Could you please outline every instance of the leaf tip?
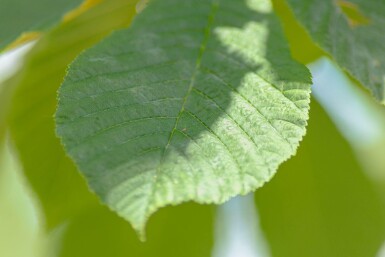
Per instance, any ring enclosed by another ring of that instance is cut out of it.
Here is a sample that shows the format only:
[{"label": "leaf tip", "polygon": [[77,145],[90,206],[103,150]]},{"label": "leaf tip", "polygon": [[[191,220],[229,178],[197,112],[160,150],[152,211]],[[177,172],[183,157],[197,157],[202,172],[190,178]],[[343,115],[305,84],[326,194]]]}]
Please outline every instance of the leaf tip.
[{"label": "leaf tip", "polygon": [[145,220],[139,223],[131,221],[131,220],[129,221],[131,225],[135,231],[137,235],[139,240],[143,243],[145,243],[147,240],[146,228],[147,224],[147,219],[145,219]]}]

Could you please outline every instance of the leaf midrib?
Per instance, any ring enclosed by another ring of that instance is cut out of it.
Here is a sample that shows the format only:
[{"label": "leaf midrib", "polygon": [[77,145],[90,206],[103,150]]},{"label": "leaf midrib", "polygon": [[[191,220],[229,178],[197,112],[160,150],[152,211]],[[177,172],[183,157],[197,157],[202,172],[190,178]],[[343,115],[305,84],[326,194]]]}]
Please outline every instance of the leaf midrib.
[{"label": "leaf midrib", "polygon": [[[177,129],[180,119],[185,110],[185,106],[195,84],[195,79],[200,69],[201,65],[201,61],[204,53],[206,49],[207,44],[210,38],[211,30],[213,26],[216,13],[219,6],[219,0],[212,0],[211,3],[211,10],[210,10],[207,24],[205,30],[204,38],[203,38],[198,55],[193,73],[191,77],[189,86],[187,91],[183,99],[181,107],[174,124],[173,128],[170,133],[167,144],[166,144],[162,153],[160,162],[156,170],[157,175],[162,172],[161,168],[165,160],[165,157],[171,143],[174,134]],[[149,195],[144,213],[147,220],[150,204],[155,192],[155,185],[159,176],[154,176],[151,182],[151,191]]]},{"label": "leaf midrib", "polygon": [[212,26],[214,22],[215,15],[219,5],[219,0],[213,0],[211,5],[211,9],[209,14],[208,21],[207,25],[205,29],[205,34],[202,42],[200,46],[200,50],[198,54],[194,71],[191,77],[189,86],[187,91],[183,99],[182,105],[180,110],[177,116],[175,123],[171,132],[167,143],[162,154],[161,162],[159,166],[160,168],[162,164],[163,163],[165,154],[166,154],[167,150],[171,143],[173,136],[174,133],[177,128],[181,116],[184,111],[187,101],[195,84],[195,79],[200,69],[202,57],[206,49],[206,47],[210,37],[210,33]]}]

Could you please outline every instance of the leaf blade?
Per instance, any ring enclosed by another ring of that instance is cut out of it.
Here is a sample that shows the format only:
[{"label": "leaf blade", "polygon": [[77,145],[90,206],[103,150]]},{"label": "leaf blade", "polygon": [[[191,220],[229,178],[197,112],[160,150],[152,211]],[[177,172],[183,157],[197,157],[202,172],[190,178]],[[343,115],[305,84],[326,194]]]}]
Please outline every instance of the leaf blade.
[{"label": "leaf blade", "polygon": [[191,200],[201,203],[220,203],[238,194],[245,194],[259,187],[271,177],[280,163],[293,154],[305,130],[309,100],[310,76],[305,67],[292,60],[275,17],[270,14],[271,7],[267,1],[232,2],[228,1],[183,1],[165,0],[153,2],[137,19],[131,29],[115,32],[111,37],[82,55],[71,66],[70,71],[59,93],[59,107],[56,115],[57,131],[69,155],[73,158],[93,189],[109,207],[130,221],[134,228],[143,234],[145,224],[150,215],[161,207]]}]

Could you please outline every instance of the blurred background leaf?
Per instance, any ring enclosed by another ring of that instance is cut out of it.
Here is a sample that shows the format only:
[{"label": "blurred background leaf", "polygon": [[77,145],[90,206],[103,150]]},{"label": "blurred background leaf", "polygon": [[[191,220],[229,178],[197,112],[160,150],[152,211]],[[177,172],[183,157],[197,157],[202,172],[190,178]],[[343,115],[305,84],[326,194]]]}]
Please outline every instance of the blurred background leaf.
[{"label": "blurred background leaf", "polygon": [[385,11],[385,1],[351,0],[287,0],[288,3],[297,18],[318,45],[332,56],[335,61],[345,70],[359,81],[369,90],[378,101],[385,104],[385,82],[384,78],[385,68],[385,48],[383,43],[385,39],[385,19],[383,14]]},{"label": "blurred background leaf", "polygon": [[0,151],[0,256],[9,257],[42,257],[43,237],[39,224],[38,214],[38,207],[35,202],[31,193],[26,186],[16,159],[12,156],[10,148],[2,143]]},{"label": "blurred background leaf", "polygon": [[313,75],[313,83],[314,81],[313,93],[315,97],[322,105],[342,135],[352,147],[358,160],[366,173],[372,180],[382,190],[385,198],[385,108],[373,100],[369,93],[358,85],[349,77],[335,64],[327,58],[322,58],[309,65]]},{"label": "blurred background leaf", "polygon": [[262,227],[269,242],[273,257],[326,257],[366,257],[375,256],[385,237],[385,210],[383,200],[358,163],[350,147],[338,132],[336,128],[316,101],[312,101],[308,132],[298,151],[297,155],[283,165],[275,178],[256,193],[256,201],[260,212]]},{"label": "blurred background leaf", "polygon": [[84,49],[90,46],[102,38],[114,29],[128,25],[135,13],[135,5],[137,1],[112,0],[105,1],[83,13],[61,24],[47,33],[37,42],[26,56],[23,68],[11,79],[6,81],[3,86],[17,90],[12,101],[10,119],[10,131],[26,176],[33,189],[39,198],[43,208],[43,212],[46,219],[46,226],[50,229],[91,205],[98,204],[93,195],[89,191],[85,183],[70,160],[66,156],[59,141],[56,137],[53,116],[56,106],[56,91],[64,77],[67,65]]},{"label": "blurred background leaf", "polygon": [[174,207],[168,207],[156,213],[150,220],[148,227],[146,242],[140,242],[129,223],[122,219],[117,217],[116,214],[101,206],[90,209],[83,215],[78,217],[66,228],[62,238],[63,239],[59,257],[83,257],[87,256],[98,257],[105,257],[109,256],[118,257],[126,257],[130,256],[135,257],[181,257],[210,257],[213,243],[213,207],[211,206],[189,203]]},{"label": "blurred background leaf", "polygon": [[[0,0],[0,49],[1,49],[14,40],[23,33],[30,31],[35,31],[42,30],[50,26],[59,20],[63,14],[77,6],[83,1],[81,0],[32,0],[28,1],[18,0]],[[26,38],[26,34],[24,34],[25,40]],[[33,37],[32,33],[29,37]]]},{"label": "blurred background leaf", "polygon": [[302,26],[296,19],[293,13],[290,9],[285,0],[272,0],[274,10],[278,16],[282,24],[287,40],[289,41],[291,53],[293,58],[304,64],[314,61],[324,54],[322,50],[316,45],[314,43],[308,34]]},{"label": "blurred background leaf", "polygon": [[140,242],[136,234],[129,224],[105,207],[100,205],[92,206],[80,215],[74,216],[65,223],[53,230],[49,235],[45,235],[42,226],[39,206],[21,174],[17,161],[8,147],[1,150],[0,161],[0,256],[9,257],[55,257],[83,257],[87,256],[98,257],[112,256],[117,257],[154,257],[158,256],[177,257],[190,257],[211,256],[213,241],[213,227],[214,207],[189,203],[174,207],[168,207],[157,213],[150,221],[148,232],[148,241]]}]

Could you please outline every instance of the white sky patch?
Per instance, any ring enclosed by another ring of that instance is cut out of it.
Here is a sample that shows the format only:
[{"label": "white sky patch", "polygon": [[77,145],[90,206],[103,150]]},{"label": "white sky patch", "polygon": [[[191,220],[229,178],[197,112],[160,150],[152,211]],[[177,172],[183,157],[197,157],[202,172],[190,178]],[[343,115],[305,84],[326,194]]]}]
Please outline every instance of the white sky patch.
[{"label": "white sky patch", "polygon": [[4,53],[0,54],[0,83],[4,81],[9,78],[19,70],[22,65],[22,61],[25,54],[31,49],[35,42],[34,40],[34,42],[30,42],[19,47],[15,49],[13,49]]},{"label": "white sky patch", "polygon": [[378,255],[378,257],[385,257],[385,243],[384,243],[381,250],[380,251]]},{"label": "white sky patch", "polygon": [[321,104],[327,112],[345,138],[355,147],[374,144],[380,139],[384,138],[385,134],[385,127],[384,118],[378,110],[372,106],[377,103],[369,103],[368,98],[357,88],[352,83],[346,75],[336,65],[326,58],[322,58],[308,66],[313,76],[313,86],[312,90],[315,97]]},{"label": "white sky patch", "polygon": [[262,232],[259,226],[259,220],[253,194],[250,194],[246,196],[239,196],[234,198],[225,204],[218,207],[216,220],[215,233],[215,244],[213,252],[213,257],[270,257],[269,251]]}]

